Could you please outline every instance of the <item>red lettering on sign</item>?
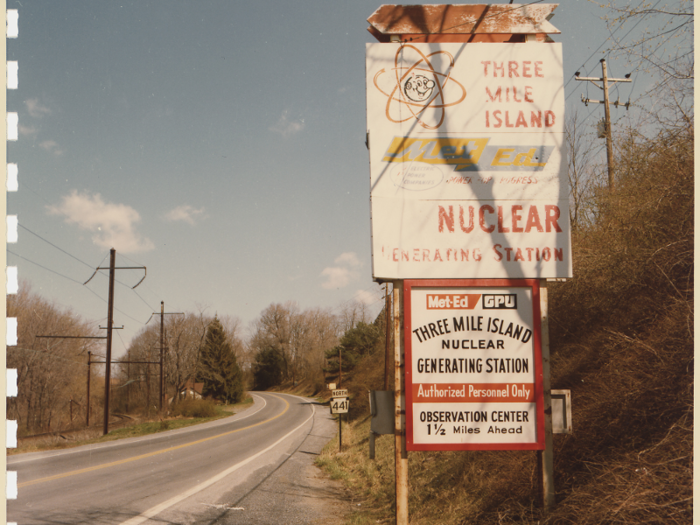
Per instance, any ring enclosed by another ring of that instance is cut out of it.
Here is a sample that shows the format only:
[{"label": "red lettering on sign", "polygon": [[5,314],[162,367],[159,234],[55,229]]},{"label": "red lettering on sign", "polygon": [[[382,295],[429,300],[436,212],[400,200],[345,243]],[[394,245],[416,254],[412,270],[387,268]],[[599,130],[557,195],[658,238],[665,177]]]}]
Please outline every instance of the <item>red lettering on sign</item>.
[{"label": "red lettering on sign", "polygon": [[[561,211],[557,205],[543,205],[544,218],[545,222],[543,227],[537,205],[529,205],[525,227],[521,226],[523,206],[519,205],[504,206],[499,205],[496,210],[490,205],[486,204],[479,207],[479,226],[482,231],[489,233],[496,231],[500,233],[528,233],[532,231],[543,232],[563,232],[559,222]],[[455,233],[454,216],[454,205],[438,206],[438,233]],[[465,233],[471,233],[474,228],[474,206],[467,206],[468,222],[465,218],[465,207],[459,204],[459,220],[460,230]],[[488,215],[492,215],[497,212],[497,224],[490,224]],[[510,228],[507,224],[507,212],[510,212]],[[394,260],[398,262],[398,253],[394,251]],[[405,253],[404,260],[409,260],[408,252]],[[417,253],[414,253],[414,260],[417,260]]]}]

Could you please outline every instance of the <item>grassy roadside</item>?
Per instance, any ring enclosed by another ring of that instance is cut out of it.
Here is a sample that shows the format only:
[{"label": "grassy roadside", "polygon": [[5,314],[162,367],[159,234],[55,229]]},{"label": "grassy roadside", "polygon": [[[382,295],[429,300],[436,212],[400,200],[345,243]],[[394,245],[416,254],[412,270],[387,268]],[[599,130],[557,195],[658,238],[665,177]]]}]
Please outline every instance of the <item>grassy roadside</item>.
[{"label": "grassy roadside", "polygon": [[[553,435],[555,505],[546,512],[540,507],[536,454],[532,451],[408,452],[409,516],[412,525],[477,523],[481,525],[604,525],[686,525],[693,522],[694,352],[694,132],[692,117],[648,140],[633,132],[622,139],[615,191],[596,191],[584,205],[592,210],[590,222],[582,222],[572,232],[574,279],[548,284],[551,386],[572,392],[573,433]],[[343,425],[343,451],[339,453],[337,440],[327,446],[317,461],[331,477],[342,481],[362,503],[362,511],[353,515],[346,524],[393,523],[393,441],[389,435],[377,438],[377,460],[368,460],[367,390],[380,389],[383,352],[375,350],[342,375],[350,396],[350,425]]]},{"label": "grassy roadside", "polygon": [[344,416],[342,423],[342,451],[339,451],[338,434],[324,448],[316,463],[331,479],[341,481],[353,494],[353,499],[362,503],[347,519],[349,525],[365,525],[381,523],[393,523],[394,519],[394,451],[392,436],[378,436],[375,442],[375,460],[369,460],[369,434],[370,418],[347,423]]},{"label": "grassy roadside", "polygon": [[[533,501],[537,495],[535,453],[514,451],[493,452],[412,452],[408,453],[409,467],[409,515],[411,525],[456,525],[465,523],[465,516],[479,516],[488,505],[493,493],[529,494]],[[353,494],[354,501],[361,501],[361,506],[347,518],[346,525],[394,524],[395,516],[394,440],[392,435],[377,436],[375,443],[375,460],[369,460],[369,440],[370,418],[366,417],[347,424],[343,421],[343,449],[340,453],[337,435],[324,449],[315,464],[333,479],[341,481]],[[498,523],[536,523],[540,516],[540,509],[522,507],[516,513],[506,511]],[[491,475],[500,469],[500,475]]]},{"label": "grassy roadside", "polygon": [[240,403],[232,405],[213,405],[214,411],[210,416],[198,417],[178,416],[134,423],[112,430],[106,435],[102,435],[101,428],[94,427],[87,429],[61,433],[56,435],[31,438],[19,438],[17,448],[7,450],[7,456],[24,453],[71,448],[83,445],[112,441],[126,438],[137,437],[182,428],[223,418],[233,415],[249,408],[253,403],[253,398],[249,396]]}]

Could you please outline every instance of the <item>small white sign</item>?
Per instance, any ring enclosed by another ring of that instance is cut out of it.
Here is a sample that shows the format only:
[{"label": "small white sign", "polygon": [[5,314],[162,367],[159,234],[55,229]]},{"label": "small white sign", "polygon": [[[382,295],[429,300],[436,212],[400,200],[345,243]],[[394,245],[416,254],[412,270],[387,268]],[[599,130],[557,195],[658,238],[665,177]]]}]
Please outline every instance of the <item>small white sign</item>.
[{"label": "small white sign", "polygon": [[349,409],[349,402],[348,398],[336,398],[331,400],[331,413],[334,414],[347,413]]},{"label": "small white sign", "polygon": [[332,398],[348,397],[348,390],[346,389],[338,389],[336,390],[332,390]]}]

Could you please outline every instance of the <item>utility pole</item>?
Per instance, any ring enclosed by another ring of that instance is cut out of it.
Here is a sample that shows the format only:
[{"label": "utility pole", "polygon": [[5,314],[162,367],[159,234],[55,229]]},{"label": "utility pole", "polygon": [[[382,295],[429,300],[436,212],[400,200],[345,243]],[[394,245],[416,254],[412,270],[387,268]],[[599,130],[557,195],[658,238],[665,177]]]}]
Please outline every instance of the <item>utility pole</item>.
[{"label": "utility pole", "polygon": [[150,366],[146,366],[146,404],[147,414],[150,414]]},{"label": "utility pole", "polygon": [[127,364],[127,373],[126,394],[126,403],[125,410],[128,414],[129,411],[130,403],[130,389],[131,391],[130,382],[130,364]]},{"label": "utility pole", "polygon": [[159,397],[159,410],[162,411],[163,409],[163,401],[164,379],[164,371],[163,367],[164,359],[164,301],[161,301],[160,324],[160,364]]},{"label": "utility pole", "polygon": [[[576,80],[592,82],[597,87],[603,90],[604,100],[602,101],[589,99],[582,96],[582,100],[586,106],[590,103],[600,103],[604,104],[605,114],[605,130],[604,134],[606,139],[607,159],[609,186],[610,191],[614,191],[614,165],[612,135],[610,113],[609,90],[609,81],[613,85],[618,82],[632,82],[629,78],[630,74],[626,75],[624,79],[607,78],[607,67],[605,59],[601,59],[602,70],[603,78],[585,77],[579,77],[580,73],[576,72],[575,76]],[[629,109],[630,102],[622,104],[618,100],[612,104],[617,107],[621,105]],[[603,82],[602,87],[595,82]]]},{"label": "utility pole", "polygon": [[90,385],[91,367],[90,369],[91,363],[91,353],[92,352],[88,351],[88,356],[87,379],[87,390],[86,413],[86,428],[89,427],[90,407]]},{"label": "utility pole", "polygon": [[[165,347],[164,342],[164,315],[184,315],[184,312],[164,312],[164,301],[161,301],[161,309],[159,314],[153,311],[151,319],[153,315],[160,315],[160,359],[159,363],[160,367],[160,386],[159,391],[160,399],[159,408],[162,412],[164,399],[164,351]],[[146,323],[150,322],[150,318]]]},{"label": "utility pole", "polygon": [[[90,421],[90,402],[91,364],[106,364],[108,361],[92,361],[92,352],[88,351],[87,373],[86,412],[86,427],[89,427]],[[74,336],[52,335],[36,335],[37,338],[70,339],[107,339],[107,336]],[[158,362],[148,361],[116,361],[109,364],[158,364]],[[125,327],[112,327],[112,329],[122,329]],[[129,389],[127,389],[127,406],[128,404],[128,393]],[[100,327],[100,329],[107,329],[107,327]],[[129,372],[127,372],[127,380],[129,376]]]},{"label": "utility pole", "polygon": [[109,423],[108,421],[109,413],[110,389],[111,361],[112,333],[113,323],[114,288],[115,271],[125,269],[144,269],[144,276],[132,289],[136,288],[146,277],[146,266],[134,267],[115,267],[116,255],[116,251],[113,247],[110,251],[110,265],[108,268],[102,267],[98,267],[90,278],[83,284],[87,284],[99,270],[109,269],[109,286],[108,309],[107,344],[106,354],[105,393],[103,434],[107,435]]},{"label": "utility pole", "polygon": [[113,313],[114,295],[114,288],[115,266],[116,252],[113,247],[110,251],[109,284],[108,307],[107,334],[106,349],[105,393],[103,432],[104,435],[108,434],[109,416],[110,386],[111,376],[111,360],[112,338]]},{"label": "utility pole", "polygon": [[391,316],[390,311],[391,300],[388,291],[388,281],[385,285],[385,334],[386,338],[385,355],[385,363],[384,386],[384,391],[388,391],[389,369],[389,364],[391,353],[391,345],[390,347],[392,327],[390,325]]}]

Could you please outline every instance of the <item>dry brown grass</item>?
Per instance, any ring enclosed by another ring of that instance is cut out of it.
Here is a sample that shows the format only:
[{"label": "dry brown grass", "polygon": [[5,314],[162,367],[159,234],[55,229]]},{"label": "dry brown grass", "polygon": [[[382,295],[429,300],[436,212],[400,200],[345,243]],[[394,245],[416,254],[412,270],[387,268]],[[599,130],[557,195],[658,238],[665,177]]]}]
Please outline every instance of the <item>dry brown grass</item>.
[{"label": "dry brown grass", "polygon": [[[535,452],[409,453],[410,513],[411,524],[597,524],[692,524],[693,384],[694,213],[693,130],[688,127],[671,130],[650,141],[637,141],[632,134],[621,148],[615,193],[601,190],[591,206],[598,211],[595,224],[577,229],[573,237],[574,279],[550,285],[550,348],[552,356],[552,387],[572,390],[573,435],[554,435],[556,508],[546,516],[538,506]],[[330,445],[321,462],[344,479],[366,501],[365,522],[356,516],[354,523],[391,523],[393,514],[393,438],[384,435],[377,440],[377,460],[372,464],[368,459],[366,390],[383,388],[383,356],[376,355],[359,364],[344,386],[350,390],[355,426],[342,435],[352,447],[339,456]]]}]

